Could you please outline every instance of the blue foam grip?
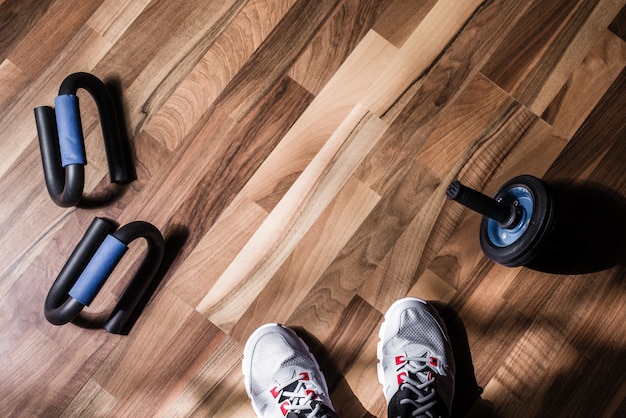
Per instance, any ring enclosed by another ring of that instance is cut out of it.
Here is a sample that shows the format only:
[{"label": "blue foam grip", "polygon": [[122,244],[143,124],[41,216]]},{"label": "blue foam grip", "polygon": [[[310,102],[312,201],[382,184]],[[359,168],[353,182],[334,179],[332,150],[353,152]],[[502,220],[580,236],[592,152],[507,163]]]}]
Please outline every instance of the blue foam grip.
[{"label": "blue foam grip", "polygon": [[118,263],[128,248],[126,244],[111,235],[107,235],[103,242],[97,250],[73,286],[68,293],[74,299],[87,306],[92,302],[104,283]]},{"label": "blue foam grip", "polygon": [[78,101],[78,97],[74,95],[60,95],[55,98],[55,109],[61,157],[61,162],[63,167],[74,164],[86,165],[86,156],[82,131]]}]

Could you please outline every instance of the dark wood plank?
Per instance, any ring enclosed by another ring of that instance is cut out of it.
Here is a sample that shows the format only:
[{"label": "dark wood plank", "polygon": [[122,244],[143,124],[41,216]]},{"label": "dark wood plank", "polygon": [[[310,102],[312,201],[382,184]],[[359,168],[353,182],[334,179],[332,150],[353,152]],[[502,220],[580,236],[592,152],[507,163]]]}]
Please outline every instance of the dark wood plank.
[{"label": "dark wood plank", "polygon": [[[219,329],[207,322],[199,314],[195,313],[188,320],[179,331],[162,351],[161,356],[145,364],[145,369],[135,375],[135,382],[133,391],[127,391],[117,399],[123,400],[118,405],[113,415],[131,414],[143,415],[141,414],[156,415],[167,406],[168,399],[177,396],[204,364],[222,342],[224,336]],[[109,386],[109,391],[113,393],[119,387],[113,387],[114,383]]]},{"label": "dark wood plank", "polygon": [[277,81],[281,79],[288,69],[292,65],[315,35],[323,23],[335,10],[340,3],[335,0],[325,0],[317,2],[311,2],[300,0],[291,7],[278,26],[238,73],[215,103],[237,121],[241,119]]},{"label": "dark wood plank", "polygon": [[291,77],[314,94],[319,93],[346,58],[387,8],[388,4],[373,0],[364,1],[360,0],[349,0],[343,2],[328,20],[327,19],[298,59],[290,68],[289,73]]},{"label": "dark wood plank", "polygon": [[22,72],[28,74],[30,81],[38,76],[68,44],[73,36],[77,34],[89,18],[103,2],[95,1],[76,4],[60,1],[53,1],[40,18],[38,22],[28,34],[22,38],[19,45],[14,46],[13,51],[8,55],[8,59],[20,68]]},{"label": "dark wood plank", "polygon": [[45,12],[52,2],[52,0],[44,1],[5,1],[0,4],[0,16],[2,20],[0,24],[0,54],[0,62],[4,60],[18,42],[27,35],[30,30],[36,25],[39,19]]},{"label": "dark wood plank", "polygon": [[[546,174],[547,179],[560,177],[571,178],[576,178],[580,176],[587,170],[597,165],[597,169],[603,171],[597,175],[607,187],[614,187],[618,190],[623,190],[624,166],[620,161],[624,162],[624,142],[620,139],[624,137],[626,129],[623,112],[625,99],[622,94],[626,85],[626,71],[622,71],[618,78],[611,86],[574,136],[569,145],[557,159]],[[599,165],[599,159],[607,159]]]},{"label": "dark wood plank", "polygon": [[620,12],[614,19],[609,27],[609,29],[621,38],[621,39],[626,40],[626,6]]},{"label": "dark wood plank", "polygon": [[244,4],[244,0],[223,0],[218,2],[189,1],[182,4],[165,1],[154,1],[137,17],[94,70],[95,73],[114,75],[120,85],[127,89],[133,86],[134,91],[127,105],[128,118],[134,132],[138,132],[143,121],[160,107],[179,82],[189,73]]},{"label": "dark wood plank", "polygon": [[[616,7],[618,4],[606,4],[602,1],[559,1],[546,5],[541,2],[535,2],[504,41],[483,70],[487,76],[520,101],[538,113],[544,112],[546,105],[544,95],[553,96],[557,91],[551,91],[555,88],[546,84],[553,72],[561,65],[563,60],[581,60],[594,37],[576,39],[580,28],[585,27],[589,31],[599,31],[609,25],[610,20],[606,21],[606,16],[599,15],[595,12],[602,7]],[[576,40],[580,41],[574,50],[571,45]],[[563,83],[570,74],[564,74]]]},{"label": "dark wood plank", "polygon": [[401,47],[413,31],[415,27],[420,23],[437,1],[431,0],[426,0],[417,2],[409,0],[393,0],[393,4],[377,21],[374,30],[397,47]]}]

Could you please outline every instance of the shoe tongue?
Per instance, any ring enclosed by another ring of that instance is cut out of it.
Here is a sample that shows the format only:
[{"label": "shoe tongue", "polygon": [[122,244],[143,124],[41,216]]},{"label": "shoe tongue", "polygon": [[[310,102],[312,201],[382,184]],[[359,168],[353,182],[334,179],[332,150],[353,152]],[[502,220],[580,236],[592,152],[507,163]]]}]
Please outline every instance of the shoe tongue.
[{"label": "shoe tongue", "polygon": [[[304,398],[305,394],[305,388],[301,386],[299,389],[300,381],[298,380],[294,380],[298,374],[297,370],[293,369],[283,369],[277,373],[275,377],[275,380],[277,384],[282,386],[286,383],[292,381],[288,385],[283,387],[283,392],[296,392],[296,389]],[[311,405],[315,405],[316,401],[312,401]]]},{"label": "shoe tongue", "polygon": [[[418,397],[415,393],[410,390],[405,388],[400,388],[394,395],[390,401],[388,408],[388,416],[395,418],[413,418],[413,414],[416,410],[415,404],[410,402],[401,402],[401,401],[409,399],[416,401]],[[421,415],[418,417],[427,417],[427,415]]]},{"label": "shoe tongue", "polygon": [[[420,390],[421,394],[416,393],[414,390],[401,386],[392,400],[394,404],[394,417],[412,417],[416,409],[414,404],[410,402],[406,403],[402,403],[401,400],[411,399],[416,402],[422,397],[427,395],[428,389]],[[405,369],[410,379],[420,384],[422,384],[429,380],[430,374],[430,368],[426,368],[418,373]],[[410,347],[414,349],[405,350],[404,356],[410,358],[427,358],[427,352],[422,348]],[[425,364],[414,361],[410,361],[411,365],[420,368]],[[420,415],[420,417],[428,417],[431,415]]]},{"label": "shoe tongue", "polygon": [[396,413],[398,417],[413,417],[413,412],[415,411],[415,407],[413,404],[405,403],[401,403],[400,400],[405,399],[410,399],[417,400],[417,395],[408,389],[399,389],[396,399]]},{"label": "shoe tongue", "polygon": [[[430,369],[429,367],[425,367],[421,372],[415,373],[407,371],[412,379],[422,383],[426,382],[428,380]],[[405,358],[428,358],[428,353],[422,349],[416,348],[406,350],[404,354]],[[425,364],[415,361],[410,361],[410,364],[418,368],[422,368]]]},{"label": "shoe tongue", "polygon": [[275,375],[275,381],[279,384],[293,380],[296,376],[297,371],[293,368],[286,367],[279,370]]}]

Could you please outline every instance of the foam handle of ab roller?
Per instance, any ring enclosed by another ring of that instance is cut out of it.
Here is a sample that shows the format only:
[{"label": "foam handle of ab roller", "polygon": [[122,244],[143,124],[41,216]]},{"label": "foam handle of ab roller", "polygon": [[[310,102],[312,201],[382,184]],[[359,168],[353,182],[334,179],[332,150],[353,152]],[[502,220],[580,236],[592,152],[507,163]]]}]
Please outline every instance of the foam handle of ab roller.
[{"label": "foam handle of ab roller", "polygon": [[103,242],[97,250],[73,286],[68,293],[74,299],[87,306],[92,302],[104,283],[118,263],[128,248],[126,244],[111,235],[107,235]]},{"label": "foam handle of ab roller", "polygon": [[55,97],[55,109],[61,157],[61,162],[63,167],[73,164],[86,165],[86,156],[84,146],[78,101],[78,97],[74,95],[68,94]]}]

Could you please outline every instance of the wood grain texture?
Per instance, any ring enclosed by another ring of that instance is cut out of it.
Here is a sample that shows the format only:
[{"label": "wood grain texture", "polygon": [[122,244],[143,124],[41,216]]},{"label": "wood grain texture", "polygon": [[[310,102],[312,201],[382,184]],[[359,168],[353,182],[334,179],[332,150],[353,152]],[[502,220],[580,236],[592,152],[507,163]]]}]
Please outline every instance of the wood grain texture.
[{"label": "wood grain texture", "polygon": [[[4,417],[163,416],[255,416],[242,383],[241,362],[245,340],[261,324],[278,321],[294,327],[318,357],[338,413],[344,417],[385,417],[385,400],[376,375],[376,344],[384,311],[397,299],[411,294],[436,303],[449,327],[458,367],[454,416],[553,417],[623,416],[626,411],[625,259],[626,161],[626,0],[491,1],[414,0],[235,0],[175,2],[170,0],[30,1],[0,0],[0,259],[0,415]],[[134,243],[78,324],[52,326],[45,320],[42,307],[52,282],[96,215],[124,224],[137,220],[152,222],[166,239],[166,262],[139,317],[127,335],[112,335],[99,328],[135,271],[145,246]],[[52,204],[44,184],[32,108],[52,104],[62,79],[74,71],[90,71],[103,79],[114,96],[134,155],[138,179],[128,185],[110,185],[96,106],[85,91],[79,92],[88,161],[84,197],[78,207],[63,209]],[[548,180],[560,203],[555,238],[570,243],[576,254],[548,272],[499,266],[485,259],[478,242],[479,216],[444,198],[447,185],[455,178],[491,195],[508,179],[525,172]]]}]

